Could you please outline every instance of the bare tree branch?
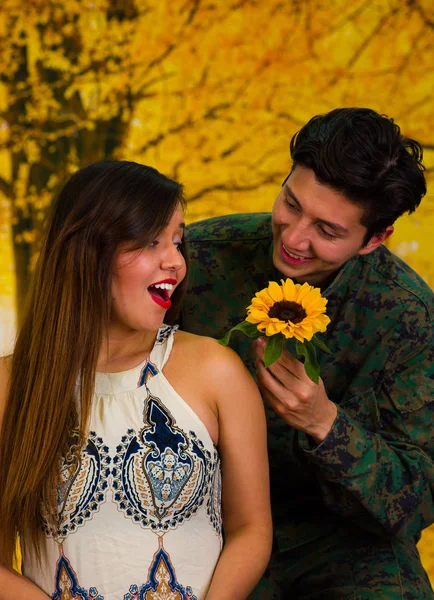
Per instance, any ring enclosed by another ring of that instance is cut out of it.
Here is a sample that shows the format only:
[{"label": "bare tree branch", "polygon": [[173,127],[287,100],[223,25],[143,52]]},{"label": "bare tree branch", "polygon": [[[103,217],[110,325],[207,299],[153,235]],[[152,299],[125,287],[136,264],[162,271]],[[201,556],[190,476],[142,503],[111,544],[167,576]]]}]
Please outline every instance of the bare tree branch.
[{"label": "bare tree branch", "polygon": [[[190,8],[188,16],[183,25],[183,28],[188,25],[190,25],[193,21],[199,8],[199,6],[201,2],[201,0],[193,0],[193,6]],[[181,10],[181,14],[183,12],[184,8],[184,6]]]},{"label": "bare tree branch", "polygon": [[424,9],[420,4],[418,1],[412,0],[408,0],[408,4],[411,6],[414,6],[419,13],[423,20],[425,25],[430,28],[434,29],[434,22],[430,19],[427,16]]},{"label": "bare tree branch", "polygon": [[[346,65],[348,72],[354,65],[372,41],[379,33],[388,20],[398,12],[398,9],[395,8],[381,18],[375,27],[363,41],[353,54],[349,60]],[[322,91],[337,84],[338,80],[343,76],[340,73],[339,75],[335,75],[329,80],[325,84]],[[349,79],[351,77],[351,73],[346,73],[346,77]]]},{"label": "bare tree branch", "polygon": [[364,12],[366,8],[369,8],[372,4],[372,0],[367,0],[352,12],[348,14],[340,21],[335,25],[328,30],[329,33],[334,33],[346,25],[350,21],[354,21],[358,17]]},{"label": "bare tree branch", "polygon": [[139,153],[143,153],[150,149],[151,147],[155,147],[159,144],[171,134],[178,133],[183,130],[187,128],[192,127],[195,122],[189,115],[185,121],[173,127],[168,129],[165,133],[160,134],[154,138],[150,140],[143,146],[138,150]]},{"label": "bare tree branch", "polygon": [[5,196],[8,198],[12,198],[13,194],[12,187],[13,186],[2,177],[0,177],[0,192]]},{"label": "bare tree branch", "polygon": [[189,196],[189,202],[197,200],[211,192],[217,191],[236,192],[252,191],[258,189],[260,186],[272,183],[276,183],[277,178],[283,175],[279,172],[274,172],[266,176],[261,180],[249,185],[241,185],[233,183],[221,184],[215,184],[215,185],[206,187],[192,195]]},{"label": "bare tree branch", "polygon": [[383,16],[371,32],[365,39],[347,63],[347,68],[351,69],[369,45],[373,39],[377,36],[385,24],[391,17],[397,13],[397,9],[392,9],[389,13]]},{"label": "bare tree branch", "polygon": [[395,119],[398,120],[410,114],[415,110],[427,104],[432,102],[432,95],[428,94],[413,104],[404,108],[402,112],[397,115],[396,115]]}]

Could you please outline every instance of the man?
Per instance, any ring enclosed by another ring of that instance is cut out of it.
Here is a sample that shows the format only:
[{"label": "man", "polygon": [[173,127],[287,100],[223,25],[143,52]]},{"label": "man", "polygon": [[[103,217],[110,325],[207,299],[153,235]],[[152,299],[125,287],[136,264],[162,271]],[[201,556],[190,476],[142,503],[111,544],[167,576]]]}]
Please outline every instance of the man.
[{"label": "man", "polygon": [[421,147],[414,141],[403,137],[395,122],[368,109],[344,108],[311,119],[290,142],[292,169],[276,200],[271,213],[232,215],[192,224],[187,231],[191,267],[189,288],[182,315],[182,326],[185,330],[218,338],[247,315],[245,310],[254,294],[270,282],[288,278],[317,287],[328,300],[327,313],[332,322],[321,337],[333,354],[320,353],[321,380],[317,386],[306,376],[302,362],[287,352],[266,371],[263,361],[263,342],[254,343],[241,334],[233,334],[231,344],[256,376],[266,403],[269,432],[269,453],[275,546],[269,568],[251,597],[269,599],[368,599],[434,598],[433,593],[416,548],[422,529],[434,522],[434,372],[433,293],[420,277],[382,244],[392,234],[394,221],[405,212],[414,212],[426,191]]}]

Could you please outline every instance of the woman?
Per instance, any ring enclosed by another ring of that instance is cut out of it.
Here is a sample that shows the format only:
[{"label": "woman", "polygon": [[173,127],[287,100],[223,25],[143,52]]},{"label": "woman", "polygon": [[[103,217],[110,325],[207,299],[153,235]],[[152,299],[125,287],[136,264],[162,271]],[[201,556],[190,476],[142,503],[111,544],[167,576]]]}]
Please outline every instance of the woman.
[{"label": "woman", "polygon": [[[55,202],[34,278],[27,311],[12,359],[3,359],[0,375],[3,422],[0,447],[0,599],[25,598],[29,600],[78,598],[106,600],[164,598],[223,600],[245,599],[263,572],[269,558],[271,538],[265,423],[261,400],[255,385],[237,355],[213,340],[177,331],[172,325],[180,304],[186,275],[182,187],[151,168],[136,163],[107,161],[90,165],[73,175]],[[23,577],[13,573],[11,567],[16,535],[20,534],[23,555]],[[222,500],[220,505],[220,460],[222,468]],[[224,531],[223,551],[221,514]]]}]

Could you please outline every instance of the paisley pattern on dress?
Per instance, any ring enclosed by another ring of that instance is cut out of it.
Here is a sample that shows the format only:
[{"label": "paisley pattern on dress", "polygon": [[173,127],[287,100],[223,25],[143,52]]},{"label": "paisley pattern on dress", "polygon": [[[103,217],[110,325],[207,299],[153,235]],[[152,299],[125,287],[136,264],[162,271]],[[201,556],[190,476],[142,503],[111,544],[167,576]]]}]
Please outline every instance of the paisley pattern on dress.
[{"label": "paisley pattern on dress", "polygon": [[203,446],[191,431],[189,437],[176,426],[170,413],[158,399],[148,392],[144,412],[144,427],[139,434],[130,429],[124,437],[113,460],[113,486],[115,490],[115,500],[123,513],[145,527],[150,527],[155,531],[166,531],[177,526],[185,520],[191,518],[202,504],[219,463],[217,451],[213,457]]},{"label": "paisley pattern on dress", "polygon": [[77,576],[68,559],[62,553],[57,563],[55,577],[55,590],[51,597],[52,600],[104,600],[103,596],[99,595],[97,588],[91,587],[88,591],[81,587],[80,587]]},{"label": "paisley pattern on dress", "polygon": [[180,325],[163,325],[158,331],[155,343],[156,345],[160,345],[166,342],[170,336],[178,330],[179,326]]},{"label": "paisley pattern on dress", "polygon": [[158,367],[149,360],[148,359],[141,371],[137,385],[137,388],[141,387],[147,384],[150,379],[155,376],[159,373]]},{"label": "paisley pattern on dress", "polygon": [[[174,327],[162,326],[149,359],[136,368],[113,374],[97,374],[90,423],[90,433],[84,447],[80,449],[78,431],[74,432],[70,450],[60,465],[60,480],[57,490],[57,521],[43,511],[48,556],[46,569],[41,571],[30,553],[23,553],[24,574],[55,600],[199,600],[205,597],[222,545],[220,459],[205,425],[175,391],[162,372],[172,349]],[[113,529],[118,543],[113,546]]]},{"label": "paisley pattern on dress", "polygon": [[91,518],[94,512],[98,510],[101,503],[105,501],[107,486],[107,478],[110,473],[110,466],[111,459],[108,453],[109,449],[95,432],[90,432],[86,446],[82,451],[78,462],[71,460],[71,455],[62,461],[60,476],[61,480],[58,489],[58,512],[59,524],[56,529],[51,525],[48,516],[44,513],[44,529],[46,534],[60,542]]},{"label": "paisley pattern on dress", "polygon": [[159,532],[175,528],[196,513],[210,489],[213,493],[208,495],[206,509],[208,518],[217,535],[221,535],[222,529],[220,505],[221,493],[220,462],[216,449],[213,453],[206,449],[193,430],[187,435],[175,425],[172,415],[162,403],[148,391],[143,416],[145,425],[138,435],[134,430],[129,430],[117,447],[115,458],[111,458],[102,438],[92,432],[77,464],[65,461],[61,474],[61,485],[58,492],[59,527],[56,531],[45,521],[46,534],[60,542],[91,518],[93,514],[105,500],[107,490],[112,489],[119,509],[129,518],[143,527]]},{"label": "paisley pattern on dress", "polygon": [[124,595],[124,600],[197,600],[190,585],[184,588],[177,580],[176,574],[169,555],[165,550],[163,546],[162,537],[159,540],[159,549],[155,554],[152,563],[149,568],[148,581],[139,588],[137,585],[132,585],[128,593]]}]

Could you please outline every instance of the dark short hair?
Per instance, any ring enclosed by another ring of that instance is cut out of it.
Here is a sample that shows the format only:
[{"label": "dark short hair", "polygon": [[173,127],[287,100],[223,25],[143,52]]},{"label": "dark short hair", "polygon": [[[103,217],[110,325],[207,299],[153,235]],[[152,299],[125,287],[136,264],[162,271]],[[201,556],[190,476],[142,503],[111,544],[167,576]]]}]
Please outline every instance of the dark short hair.
[{"label": "dark short hair", "polygon": [[426,192],[426,183],[424,175],[423,152],[421,145],[414,140],[403,136],[399,127],[393,119],[367,108],[338,108],[326,114],[313,117],[291,138],[290,151],[294,169],[298,165],[312,169],[319,183],[326,185],[343,194],[351,201],[363,207],[365,212],[361,223],[368,229],[365,239],[365,244],[375,234],[383,231],[405,212],[411,213],[417,208]]}]

